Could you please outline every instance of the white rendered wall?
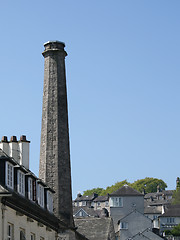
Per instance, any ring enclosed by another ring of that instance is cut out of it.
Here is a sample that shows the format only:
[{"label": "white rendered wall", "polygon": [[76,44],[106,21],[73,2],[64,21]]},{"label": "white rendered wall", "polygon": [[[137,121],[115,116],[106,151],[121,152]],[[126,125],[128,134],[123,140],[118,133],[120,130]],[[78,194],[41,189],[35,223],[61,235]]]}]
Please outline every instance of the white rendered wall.
[{"label": "white rendered wall", "polygon": [[[8,239],[7,238],[7,224],[9,223],[13,224],[14,228],[14,238],[12,239],[19,239],[20,235],[20,229],[24,229],[25,231],[25,235],[26,239],[30,239],[30,234],[33,233],[35,234],[36,239],[40,239],[41,236],[42,238],[43,236],[44,240],[55,240],[56,238],[56,233],[55,231],[51,229],[51,232],[47,230],[45,225],[43,225],[43,227],[38,226],[38,222],[34,220],[33,221],[35,222],[30,222],[27,220],[27,216],[23,215],[24,216],[18,216],[16,213],[16,211],[8,207],[5,208],[7,209],[5,212],[5,217],[4,222],[5,220],[4,229],[4,240]],[[0,231],[2,234],[2,227],[1,229],[2,223],[2,216],[0,212]]]}]

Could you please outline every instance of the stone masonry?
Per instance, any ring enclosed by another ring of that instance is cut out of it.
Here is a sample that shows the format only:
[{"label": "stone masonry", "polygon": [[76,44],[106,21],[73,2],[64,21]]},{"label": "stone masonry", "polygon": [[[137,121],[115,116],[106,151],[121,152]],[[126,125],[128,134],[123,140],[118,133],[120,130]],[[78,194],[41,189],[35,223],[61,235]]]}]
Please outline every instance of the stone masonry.
[{"label": "stone masonry", "polygon": [[45,49],[43,53],[44,59],[45,59],[43,100],[42,118],[41,137],[40,158],[39,177],[44,181],[55,191],[54,198],[54,211],[56,216],[70,227],[74,227],[74,224],[72,210],[72,202],[71,179],[70,153],[69,142],[68,114],[67,105],[66,77],[65,70],[65,58],[67,55],[66,51],[64,50],[65,44],[58,41],[52,41],[44,44]]}]

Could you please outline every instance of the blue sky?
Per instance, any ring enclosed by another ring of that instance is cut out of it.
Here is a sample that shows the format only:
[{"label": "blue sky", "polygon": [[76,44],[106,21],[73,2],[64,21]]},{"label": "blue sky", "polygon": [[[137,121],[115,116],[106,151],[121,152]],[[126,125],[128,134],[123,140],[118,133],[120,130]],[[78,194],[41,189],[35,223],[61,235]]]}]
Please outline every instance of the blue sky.
[{"label": "blue sky", "polygon": [[68,55],[66,59],[66,68],[68,95],[70,137],[73,191],[73,199],[78,192],[95,187],[104,187],[126,179],[131,182],[146,177],[155,177],[163,179],[167,184],[169,189],[175,188],[176,177],[180,175],[179,169],[180,155],[180,38],[180,1],[158,0],[147,1],[143,0],[109,0],[89,1],[85,0],[23,1],[8,1],[0,1],[0,27],[1,31],[0,48],[0,77],[1,101],[0,136],[25,135],[31,141],[30,164],[30,169],[38,175],[40,144],[44,60],[41,54],[44,48],[43,44],[50,40],[59,40],[65,42]]}]

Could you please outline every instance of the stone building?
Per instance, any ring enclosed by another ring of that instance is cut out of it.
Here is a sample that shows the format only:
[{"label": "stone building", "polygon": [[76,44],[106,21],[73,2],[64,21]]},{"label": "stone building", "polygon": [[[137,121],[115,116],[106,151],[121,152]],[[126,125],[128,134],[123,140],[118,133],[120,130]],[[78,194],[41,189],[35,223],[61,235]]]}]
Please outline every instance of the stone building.
[{"label": "stone building", "polygon": [[[23,240],[27,239],[36,240],[54,240],[58,239],[64,235],[62,232],[67,231],[68,226],[59,220],[53,213],[53,199],[54,191],[49,187],[40,179],[35,176],[29,169],[29,141],[27,141],[25,136],[21,136],[19,142],[14,135],[9,142],[7,137],[3,137],[0,143],[0,209],[1,207],[0,216],[0,240],[11,240],[18,239]],[[61,234],[59,232],[61,228]]]}]

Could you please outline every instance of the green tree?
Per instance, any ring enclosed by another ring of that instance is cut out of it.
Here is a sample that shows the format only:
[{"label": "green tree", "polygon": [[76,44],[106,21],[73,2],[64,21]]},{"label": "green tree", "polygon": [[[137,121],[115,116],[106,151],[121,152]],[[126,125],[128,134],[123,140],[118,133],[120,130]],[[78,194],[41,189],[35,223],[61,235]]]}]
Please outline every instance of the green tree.
[{"label": "green tree", "polygon": [[176,204],[180,204],[180,188],[178,187],[175,191],[173,195],[173,202],[171,203]]},{"label": "green tree", "polygon": [[84,191],[83,195],[90,195],[94,193],[96,193],[99,195],[103,195],[110,194],[115,191],[117,190],[126,184],[140,192],[144,191],[142,190],[144,189],[146,193],[155,192],[157,191],[157,186],[159,186],[160,190],[166,190],[164,189],[168,186],[167,185],[163,180],[155,178],[151,178],[147,177],[145,179],[141,179],[134,182],[135,183],[130,183],[126,180],[124,180],[120,182],[118,182],[111,186],[109,186],[105,189],[101,188],[92,188],[94,189]]},{"label": "green tree", "polygon": [[167,185],[163,180],[155,178],[153,178],[145,177],[147,178],[138,180],[131,184],[131,187],[139,191],[140,192],[142,192],[144,189],[146,193],[155,192],[157,191],[157,186],[159,186],[160,190],[166,190],[164,189],[168,186]]},{"label": "green tree", "polygon": [[171,231],[172,235],[175,236],[180,236],[180,224],[178,224],[178,225],[174,227]]},{"label": "green tree", "polygon": [[93,194],[94,193],[99,194],[97,195],[101,195],[101,192],[105,189],[101,188],[97,187],[99,188],[94,188],[90,190],[87,190],[83,192],[84,197],[85,196],[89,195],[88,196]]},{"label": "green tree", "polygon": [[117,190],[126,184],[130,185],[129,181],[128,183],[127,180],[123,180],[123,181],[115,183],[114,185],[110,186],[109,186],[104,190],[101,192],[101,195],[111,194],[113,192]]}]

